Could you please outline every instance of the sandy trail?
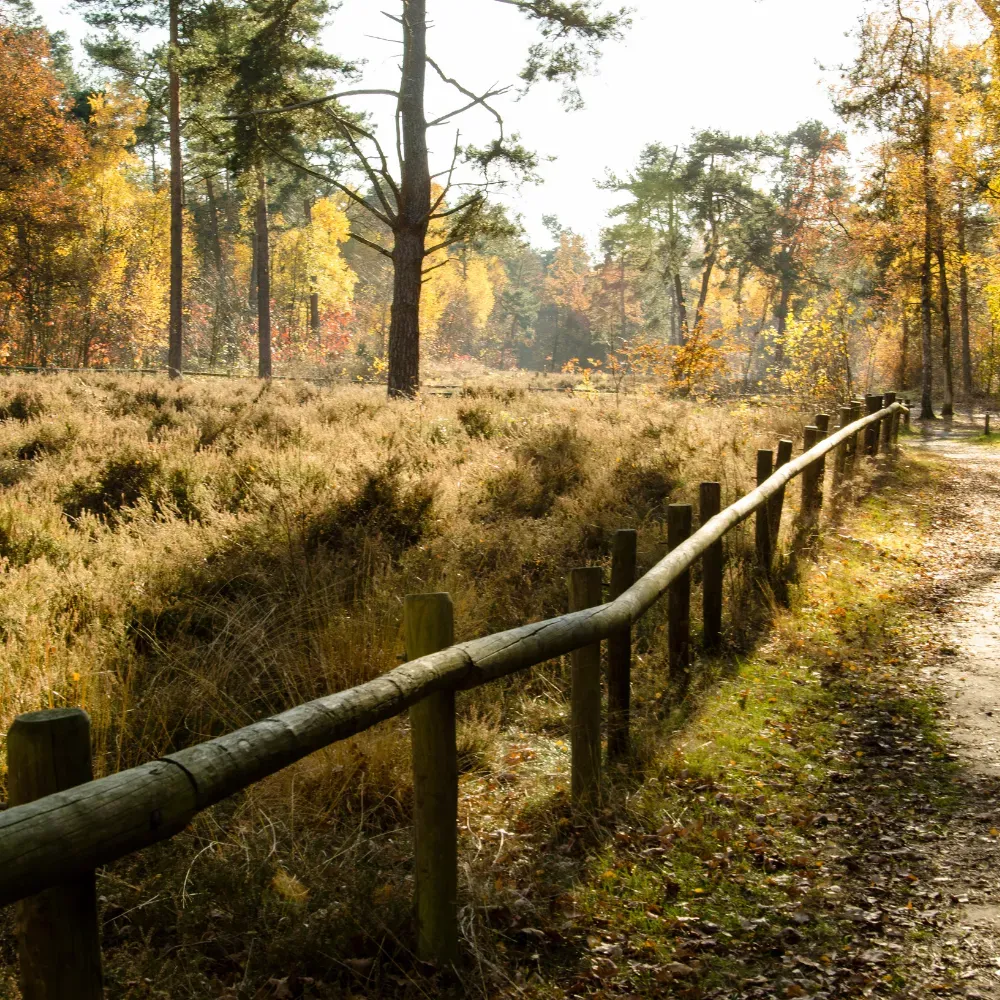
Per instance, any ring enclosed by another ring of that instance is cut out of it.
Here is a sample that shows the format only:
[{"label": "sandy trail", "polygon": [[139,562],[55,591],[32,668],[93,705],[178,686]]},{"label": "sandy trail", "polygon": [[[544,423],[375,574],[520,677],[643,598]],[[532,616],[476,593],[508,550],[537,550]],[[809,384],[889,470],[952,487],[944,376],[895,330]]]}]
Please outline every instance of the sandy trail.
[{"label": "sandy trail", "polygon": [[970,442],[980,429],[966,420],[955,420],[927,426],[908,446],[945,461],[952,469],[942,479],[931,514],[932,535],[924,550],[925,565],[933,567],[925,600],[940,622],[941,651],[924,673],[946,694],[952,748],[962,766],[958,787],[960,804],[934,854],[935,883],[940,884],[943,908],[952,908],[947,929],[913,948],[910,961],[959,979],[961,986],[912,995],[963,995],[970,998],[1000,998],[1000,811],[1000,528],[1000,449]]}]

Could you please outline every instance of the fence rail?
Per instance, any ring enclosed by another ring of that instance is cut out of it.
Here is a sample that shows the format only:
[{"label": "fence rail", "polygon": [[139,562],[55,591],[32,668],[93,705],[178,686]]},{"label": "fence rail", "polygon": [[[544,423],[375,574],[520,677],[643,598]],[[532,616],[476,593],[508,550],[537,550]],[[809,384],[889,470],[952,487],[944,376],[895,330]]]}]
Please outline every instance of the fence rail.
[{"label": "fence rail", "polygon": [[[415,762],[416,883],[419,953],[428,960],[448,963],[458,954],[453,871],[456,818],[457,772],[454,766],[454,694],[574,652],[572,715],[574,799],[582,806],[600,793],[600,642],[610,639],[610,754],[621,754],[627,742],[630,627],[661,597],[671,594],[670,641],[671,676],[686,680],[690,567],[701,558],[705,568],[706,640],[716,642],[721,603],[721,541],[738,524],[757,513],[756,549],[762,572],[769,573],[787,485],[803,475],[802,517],[813,522],[820,510],[825,456],[836,450],[835,483],[850,473],[861,450],[872,456],[892,450],[908,408],[890,395],[867,398],[868,415],[849,422],[855,411],[841,410],[842,428],[819,440],[820,427],[805,428],[805,453],[791,460],[791,442],[780,443],[777,470],[771,473],[773,452],[759,453],[757,488],[706,520],[704,516],[718,509],[718,484],[703,484],[703,525],[691,535],[690,507],[671,507],[673,549],[638,581],[634,580],[634,537],[616,542],[611,601],[589,607],[601,597],[587,570],[570,575],[572,610],[568,614],[451,646],[450,600],[443,594],[408,599],[404,614],[408,662],[365,684],[310,702],[238,730],[119,773],[47,794],[42,786],[33,802],[24,794],[0,815],[0,905],[22,900],[22,913],[30,909],[29,896],[80,892],[80,879],[92,881],[94,869],[178,833],[201,811],[310,754],[411,709]],[[27,931],[21,931],[22,977],[38,974]],[[8,774],[38,768],[38,762],[13,760],[15,745],[8,741]],[[50,712],[19,717],[14,726],[45,722]]]}]

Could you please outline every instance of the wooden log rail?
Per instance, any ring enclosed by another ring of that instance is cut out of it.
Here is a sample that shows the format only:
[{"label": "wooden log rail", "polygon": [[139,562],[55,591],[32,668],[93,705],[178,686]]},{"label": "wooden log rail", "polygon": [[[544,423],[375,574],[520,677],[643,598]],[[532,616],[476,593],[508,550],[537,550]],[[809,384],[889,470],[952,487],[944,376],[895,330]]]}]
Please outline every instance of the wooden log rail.
[{"label": "wooden log rail", "polygon": [[[73,781],[49,782],[34,801],[15,800],[0,816],[0,905],[86,883],[96,868],[181,832],[196,814],[314,752],[420,705],[423,716],[410,715],[415,738],[434,746],[443,717],[453,712],[454,694],[574,652],[574,678],[585,678],[586,689],[574,693],[574,727],[585,741],[579,756],[580,804],[593,805],[600,798],[600,740],[593,727],[600,725],[599,644],[608,638],[618,645],[614,668],[619,677],[614,697],[612,757],[626,754],[628,717],[627,664],[619,662],[632,625],[674,586],[685,586],[690,568],[701,558],[713,569],[706,579],[716,580],[706,598],[709,646],[718,644],[722,538],[759,509],[758,537],[772,555],[786,485],[807,471],[811,486],[826,455],[843,445],[850,450],[862,431],[873,448],[895,444],[903,403],[891,403],[841,428],[790,461],[790,442],[781,442],[778,469],[764,478],[758,487],[718,514],[717,484],[703,484],[701,526],[690,534],[691,508],[673,511],[679,525],[671,551],[638,581],[634,580],[634,538],[621,540],[620,566],[609,603],[601,605],[599,570],[577,570],[570,576],[571,613],[434,651],[451,632],[450,603],[443,594],[412,601],[412,607],[440,608],[441,622],[406,625],[408,653],[416,658],[367,683],[307,703],[238,730],[131,769],[69,787]],[[420,940],[439,943],[420,947],[424,958],[449,962],[455,957],[454,920],[432,910],[455,905],[451,890],[432,897],[446,902],[418,904],[431,914]],[[426,795],[428,823],[455,823],[447,815],[453,793],[436,786],[432,768],[417,796]],[[689,603],[673,594],[671,615],[684,616],[682,662],[673,666],[686,680]],[[442,830],[424,830],[417,815],[417,843],[433,843]],[[22,939],[22,979],[29,949]],[[25,996],[49,996],[21,985]],[[444,772],[451,753],[443,746]]]}]

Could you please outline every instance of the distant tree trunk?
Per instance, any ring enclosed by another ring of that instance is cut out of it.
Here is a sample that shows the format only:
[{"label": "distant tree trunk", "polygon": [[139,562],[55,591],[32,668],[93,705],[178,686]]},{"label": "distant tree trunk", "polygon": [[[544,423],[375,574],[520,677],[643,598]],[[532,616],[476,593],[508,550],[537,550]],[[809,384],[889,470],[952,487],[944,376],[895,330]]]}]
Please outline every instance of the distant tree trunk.
[{"label": "distant tree trunk", "polygon": [[264,173],[261,169],[258,173],[258,194],[256,208],[257,284],[257,309],[259,352],[258,373],[259,378],[268,378],[272,377],[270,293],[267,191]]},{"label": "distant tree trunk", "polygon": [[931,311],[932,307],[932,274],[934,197],[931,162],[932,158],[930,112],[930,82],[928,78],[924,109],[922,167],[922,180],[924,192],[924,226],[923,259],[920,273],[921,291],[921,419],[935,419],[933,407],[933,356]]},{"label": "distant tree trunk", "polygon": [[958,240],[960,295],[960,332],[961,340],[963,396],[966,401],[971,401],[973,393],[973,382],[970,337],[970,314],[969,279],[966,255],[967,251],[966,234],[966,213],[963,193],[959,200],[958,223]]},{"label": "distant tree trunk", "polygon": [[179,0],[169,0],[169,137],[170,159],[170,304],[168,354],[168,370],[171,378],[182,377],[183,353],[183,190],[180,125],[180,78],[177,66],[177,50],[179,43]]},{"label": "distant tree trunk", "polygon": [[426,0],[406,0],[402,19],[404,48],[399,105],[403,151],[403,159],[398,220],[394,233],[393,261],[394,265],[394,280],[389,341],[388,394],[394,397],[414,397],[419,387],[420,302],[426,238],[431,197],[431,182],[428,155],[424,98],[426,67]]},{"label": "distant tree trunk", "polygon": [[220,232],[218,206],[215,194],[213,180],[210,176],[205,179],[206,193],[209,210],[209,224],[210,246],[217,278],[221,281],[223,268],[223,259]]},{"label": "distant tree trunk", "polygon": [[251,235],[251,253],[252,251],[249,284],[247,295],[247,302],[249,307],[253,310],[256,308],[258,287],[258,236],[255,220],[255,227]]},{"label": "distant tree trunk", "polygon": [[674,342],[679,346],[684,346],[688,336],[688,328],[687,311],[680,271],[674,273],[673,286],[677,335]]},{"label": "distant tree trunk", "polygon": [[906,390],[907,386],[908,362],[909,327],[909,314],[907,298],[904,290],[904,294],[902,300],[902,337],[900,359],[900,364],[897,382],[900,390]]},{"label": "distant tree trunk", "polygon": [[952,416],[954,399],[953,386],[952,335],[950,309],[950,295],[947,275],[944,242],[944,223],[942,219],[938,229],[936,252],[938,267],[940,305],[942,332],[942,349],[945,379],[945,392],[941,416]]},{"label": "distant tree trunk", "polygon": [[695,316],[694,329],[700,333],[704,327],[705,319],[705,308],[710,288],[711,279],[718,256],[718,244],[714,224],[711,237],[704,256],[702,280]]},{"label": "distant tree trunk", "polygon": [[316,337],[319,343],[320,331],[320,322],[319,299],[318,292],[314,291],[310,295],[309,301],[310,317],[310,327],[311,331]]},{"label": "distant tree trunk", "polygon": [[776,339],[774,361],[774,369],[780,372],[784,365],[784,338],[787,327],[787,321],[790,308],[791,284],[783,274],[780,280],[780,293],[778,303],[775,309],[775,335]]}]

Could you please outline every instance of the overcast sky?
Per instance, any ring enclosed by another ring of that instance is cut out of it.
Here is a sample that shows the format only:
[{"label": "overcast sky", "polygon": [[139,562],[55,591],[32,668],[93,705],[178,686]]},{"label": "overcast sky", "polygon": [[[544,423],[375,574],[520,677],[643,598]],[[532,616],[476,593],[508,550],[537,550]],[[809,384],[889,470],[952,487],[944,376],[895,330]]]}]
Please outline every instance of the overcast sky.
[{"label": "overcast sky", "polygon": [[[583,79],[581,89],[586,105],[583,111],[564,112],[557,89],[544,86],[518,101],[513,94],[497,101],[509,132],[519,132],[525,145],[552,159],[540,166],[544,184],[524,187],[511,198],[535,242],[546,246],[550,241],[541,221],[543,214],[555,214],[563,225],[584,233],[594,247],[614,196],[594,187],[609,169],[625,173],[647,142],[684,143],[694,129],[712,127],[744,134],[788,130],[801,121],[815,117],[836,125],[829,98],[830,76],[819,67],[849,61],[855,48],[851,36],[866,5],[863,0],[634,0],[634,24],[624,41],[607,46],[596,75]],[[514,9],[488,0],[429,0],[429,52],[446,73],[477,93],[495,84],[514,83],[534,33]],[[325,34],[324,43],[337,54],[365,61],[365,86],[397,86],[400,45],[379,39],[396,37],[398,27],[381,12],[397,13],[398,0],[344,0]],[[49,28],[65,28],[75,40],[86,30],[65,0],[35,0]],[[457,121],[464,143],[489,137],[492,121],[479,109]],[[462,104],[461,96],[436,83],[428,93],[431,117]],[[438,164],[445,165],[454,136],[454,126],[434,132]],[[391,121],[389,97],[354,106],[370,109],[384,128]]]}]

